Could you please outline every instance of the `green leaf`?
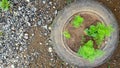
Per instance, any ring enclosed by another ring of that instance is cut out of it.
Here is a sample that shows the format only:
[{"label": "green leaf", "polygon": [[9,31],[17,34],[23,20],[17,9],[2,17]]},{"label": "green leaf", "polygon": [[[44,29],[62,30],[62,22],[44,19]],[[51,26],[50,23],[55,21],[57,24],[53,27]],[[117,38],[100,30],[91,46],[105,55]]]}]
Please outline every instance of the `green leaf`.
[{"label": "green leaf", "polygon": [[67,4],[70,4],[72,1],[73,0],[66,0]]},{"label": "green leaf", "polygon": [[94,41],[90,40],[89,41],[85,43],[82,47],[80,47],[77,53],[78,56],[82,56],[83,58],[87,59],[91,62],[92,62],[97,58],[103,56],[104,52],[101,50],[96,49],[96,51],[93,46],[93,42]]},{"label": "green leaf", "polygon": [[96,40],[97,45],[101,45],[101,44],[105,38],[105,37],[109,37],[113,30],[114,29],[110,26],[105,26],[105,24],[103,23],[98,22],[97,25],[91,25],[89,28],[85,29],[85,32],[88,36],[93,37],[94,40]]},{"label": "green leaf", "polygon": [[63,34],[65,38],[70,39],[71,37],[70,33],[68,31],[64,31]]},{"label": "green leaf", "polygon": [[93,47],[93,42],[94,41],[90,40],[85,44],[84,45],[89,47]]},{"label": "green leaf", "polygon": [[1,32],[0,30],[0,36],[4,35],[3,34],[2,30]]},{"label": "green leaf", "polygon": [[0,8],[2,6],[2,2],[0,2]]},{"label": "green leaf", "polygon": [[76,28],[80,27],[84,20],[85,19],[78,15],[76,16],[75,17],[72,23],[75,28]]},{"label": "green leaf", "polygon": [[7,0],[2,0],[0,3],[0,8],[5,11],[7,11],[9,9],[10,5],[9,1]]},{"label": "green leaf", "polygon": [[109,68],[111,68],[109,64],[108,67]]}]

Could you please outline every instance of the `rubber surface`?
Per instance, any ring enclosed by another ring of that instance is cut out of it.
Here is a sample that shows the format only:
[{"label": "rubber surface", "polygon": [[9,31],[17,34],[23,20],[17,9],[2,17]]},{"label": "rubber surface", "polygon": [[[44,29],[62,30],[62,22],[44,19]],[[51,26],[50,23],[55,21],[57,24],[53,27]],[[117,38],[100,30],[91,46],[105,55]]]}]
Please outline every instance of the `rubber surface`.
[{"label": "rubber surface", "polygon": [[[118,27],[117,22],[114,16],[110,10],[103,5],[99,3],[95,0],[80,0],[78,1],[73,3],[67,6],[62,10],[59,13],[55,19],[53,23],[51,36],[53,47],[61,59],[71,64],[73,64],[80,67],[81,68],[89,68],[98,66],[102,64],[110,58],[110,57],[113,53],[118,43],[119,38]],[[64,44],[62,36],[63,36],[62,31],[65,24],[70,17],[75,14],[79,12],[84,12],[82,11],[87,11],[95,13],[100,16],[107,25],[111,24],[113,26],[114,30],[114,31],[108,41],[103,49],[103,50],[105,53],[105,55],[100,58],[95,58],[97,59],[93,62],[95,63],[90,63],[90,62],[86,60],[81,57],[79,57],[74,54],[73,54],[71,50],[69,50],[69,48],[65,46],[67,44]]]}]

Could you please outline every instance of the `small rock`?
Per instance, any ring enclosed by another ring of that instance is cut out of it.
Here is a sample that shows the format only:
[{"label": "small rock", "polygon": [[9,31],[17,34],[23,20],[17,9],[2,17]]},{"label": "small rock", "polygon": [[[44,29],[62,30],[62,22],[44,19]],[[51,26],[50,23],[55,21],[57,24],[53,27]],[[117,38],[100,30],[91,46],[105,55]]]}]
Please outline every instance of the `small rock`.
[{"label": "small rock", "polygon": [[47,3],[45,2],[47,1],[42,1],[43,4]]},{"label": "small rock", "polygon": [[45,36],[47,36],[47,33],[44,33]]},{"label": "small rock", "polygon": [[24,36],[25,39],[28,39],[29,38],[27,33],[25,33]]},{"label": "small rock", "polygon": [[54,9],[57,7],[53,6],[53,10]]},{"label": "small rock", "polygon": [[52,2],[50,0],[49,4],[52,5]]},{"label": "small rock", "polygon": [[49,27],[47,28],[50,30],[53,28]]},{"label": "small rock", "polygon": [[18,10],[21,10],[23,8],[19,7],[18,6]]},{"label": "small rock", "polygon": [[39,44],[42,45],[41,41]]},{"label": "small rock", "polygon": [[48,50],[48,52],[52,52],[53,51],[52,47],[49,47]]},{"label": "small rock", "polygon": [[15,67],[12,63],[11,68],[15,68]]},{"label": "small rock", "polygon": [[30,0],[25,0],[28,2],[30,2]]},{"label": "small rock", "polygon": [[47,29],[48,28],[46,24],[45,26],[41,26],[45,29]]},{"label": "small rock", "polygon": [[33,36],[36,34],[32,33],[32,37]]},{"label": "small rock", "polygon": [[41,19],[39,22],[38,20],[38,22],[39,27],[42,23]]},{"label": "small rock", "polygon": [[58,12],[56,9],[54,13],[56,16]]}]

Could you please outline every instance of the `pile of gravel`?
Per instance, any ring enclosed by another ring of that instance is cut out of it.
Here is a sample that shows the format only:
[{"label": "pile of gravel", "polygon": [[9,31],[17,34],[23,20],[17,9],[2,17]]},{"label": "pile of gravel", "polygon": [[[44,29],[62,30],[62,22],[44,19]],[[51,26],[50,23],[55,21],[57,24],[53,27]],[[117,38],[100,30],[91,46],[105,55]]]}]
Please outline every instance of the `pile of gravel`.
[{"label": "pile of gravel", "polygon": [[[26,49],[27,51],[27,47],[29,44],[28,40],[29,41],[31,41],[34,35],[32,36],[31,37],[27,31],[32,27],[36,26],[35,22],[36,8],[30,3],[25,2],[21,2],[15,6],[9,10],[10,11],[0,13],[0,26],[2,27],[0,27],[2,34],[2,36],[0,38],[0,68],[7,68],[5,67],[15,68],[19,67],[20,68],[25,68],[29,65],[29,61],[31,61],[32,60],[30,55],[24,55],[23,53]],[[37,52],[36,54],[38,54]]]}]

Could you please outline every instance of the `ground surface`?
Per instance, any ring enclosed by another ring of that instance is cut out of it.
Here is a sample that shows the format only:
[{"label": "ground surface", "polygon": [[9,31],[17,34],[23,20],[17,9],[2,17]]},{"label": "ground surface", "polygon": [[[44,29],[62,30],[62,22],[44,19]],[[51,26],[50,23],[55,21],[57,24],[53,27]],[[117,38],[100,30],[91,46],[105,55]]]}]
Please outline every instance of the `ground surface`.
[{"label": "ground surface", "polygon": [[[4,24],[0,27],[4,27],[6,28],[1,28],[2,31],[5,31],[4,34],[5,35],[3,40],[4,40],[3,44],[1,45],[0,43],[0,68],[7,68],[5,67],[14,68],[75,68],[75,66],[62,61],[57,55],[53,49],[52,48],[52,44],[50,44],[51,40],[49,39],[51,30],[51,25],[55,17],[58,13],[58,11],[62,10],[67,4],[69,4],[71,0],[68,0],[66,3],[66,0],[11,0],[12,6],[8,12],[1,12],[0,15],[0,23]],[[97,0],[102,4],[103,4],[109,8],[114,13],[117,20],[120,26],[120,1],[118,0]],[[120,66],[120,46],[119,44],[111,59],[104,64],[95,68],[106,68],[110,66],[110,68],[119,68]],[[25,40],[21,40],[21,38],[23,39]],[[1,43],[1,38],[0,41]]]},{"label": "ground surface", "polygon": [[[34,62],[36,63],[32,62],[34,63],[30,65],[33,65],[38,64],[38,66],[40,66],[48,68],[69,68],[73,67],[74,68],[74,65],[69,65],[69,64],[64,62],[60,59],[59,58],[54,51],[53,49],[53,52],[49,53],[50,52],[45,52],[49,49],[51,49],[47,47],[49,46],[45,46],[41,45],[41,47],[37,47],[37,45],[34,47],[36,47],[42,51],[43,51],[43,52],[40,57],[41,58],[39,58]],[[118,21],[119,24],[120,22],[120,15],[119,17],[120,13],[120,1],[118,0],[98,0],[99,2],[103,4],[109,8],[110,8],[110,10],[114,13],[116,18]],[[95,68],[108,68],[106,67],[115,68],[119,68],[120,66],[120,52],[119,48],[120,50],[120,45],[118,45],[118,47],[114,53],[114,54],[110,60],[104,64],[98,67]],[[58,10],[61,10],[65,5],[67,3],[59,0],[55,0],[57,1],[52,1],[57,3],[57,6],[56,6]]]}]

